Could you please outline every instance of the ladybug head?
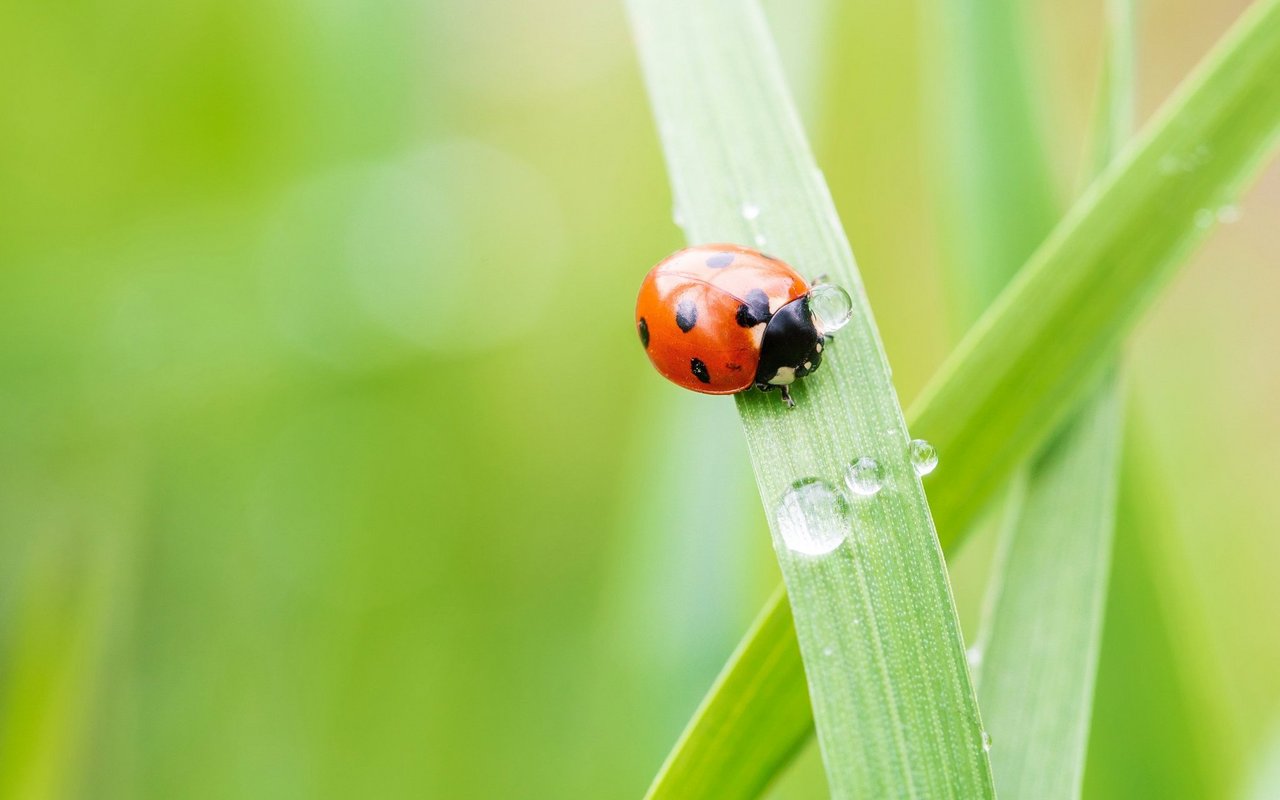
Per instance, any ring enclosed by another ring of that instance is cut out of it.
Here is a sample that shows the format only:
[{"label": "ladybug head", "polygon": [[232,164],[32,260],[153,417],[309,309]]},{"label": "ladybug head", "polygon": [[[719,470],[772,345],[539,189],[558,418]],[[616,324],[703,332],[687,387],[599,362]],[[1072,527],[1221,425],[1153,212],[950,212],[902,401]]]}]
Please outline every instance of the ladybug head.
[{"label": "ladybug head", "polygon": [[787,386],[817,369],[820,364],[825,340],[823,333],[819,330],[809,306],[809,296],[805,295],[779,308],[766,325],[761,344],[759,363],[754,383],[764,386]]}]

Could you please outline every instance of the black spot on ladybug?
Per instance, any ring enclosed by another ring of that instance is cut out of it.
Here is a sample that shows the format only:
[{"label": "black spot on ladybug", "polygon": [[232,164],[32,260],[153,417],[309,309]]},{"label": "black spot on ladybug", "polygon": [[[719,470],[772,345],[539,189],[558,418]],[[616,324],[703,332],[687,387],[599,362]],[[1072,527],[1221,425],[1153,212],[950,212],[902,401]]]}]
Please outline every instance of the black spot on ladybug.
[{"label": "black spot on ladybug", "polygon": [[696,325],[697,319],[697,307],[694,301],[686,299],[680,301],[677,306],[676,313],[676,322],[678,326],[683,332],[687,333]]},{"label": "black spot on ladybug", "polygon": [[705,263],[709,267],[718,269],[728,267],[734,260],[734,253],[717,253],[707,258]]},{"label": "black spot on ladybug", "polygon": [[693,375],[701,382],[705,384],[711,381],[710,375],[704,362],[696,357],[691,360],[691,370]]},{"label": "black spot on ladybug", "polygon": [[649,344],[650,338],[648,327],[645,318],[641,317],[637,324],[638,333],[643,346],[646,350]]},{"label": "black spot on ladybug", "polygon": [[757,288],[747,294],[746,302],[739,305],[736,315],[737,324],[742,327],[753,327],[770,319],[769,304],[768,297],[762,290]]}]

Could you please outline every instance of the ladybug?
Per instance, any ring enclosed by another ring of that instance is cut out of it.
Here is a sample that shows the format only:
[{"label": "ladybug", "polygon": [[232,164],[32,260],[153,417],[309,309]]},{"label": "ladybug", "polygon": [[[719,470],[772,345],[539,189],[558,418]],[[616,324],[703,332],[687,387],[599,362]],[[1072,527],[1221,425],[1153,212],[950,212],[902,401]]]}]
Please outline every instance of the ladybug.
[{"label": "ladybug", "polygon": [[706,244],[680,250],[654,266],[642,282],[636,306],[636,326],[639,338],[655,368],[665,377],[684,388],[707,394],[735,394],[755,387],[766,392],[777,388],[788,407],[795,407],[789,391],[790,384],[818,369],[828,337],[821,320],[809,309],[814,288],[787,263],[757,251],[733,244]]}]

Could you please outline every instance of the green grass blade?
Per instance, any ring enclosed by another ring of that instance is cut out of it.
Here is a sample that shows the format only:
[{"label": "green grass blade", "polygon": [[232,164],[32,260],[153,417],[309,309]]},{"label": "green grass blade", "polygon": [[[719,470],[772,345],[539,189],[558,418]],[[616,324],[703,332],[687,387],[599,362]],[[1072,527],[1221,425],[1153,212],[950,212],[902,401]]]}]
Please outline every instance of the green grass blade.
[{"label": "green grass blade", "polygon": [[1242,800],[1273,800],[1280,795],[1280,722],[1277,722],[1265,741],[1254,756],[1245,790],[1241,794]]},{"label": "green grass blade", "polygon": [[[1025,10],[1017,4],[992,4],[976,0],[948,0],[941,5],[935,45],[938,61],[933,95],[938,121],[932,128],[941,157],[934,167],[939,176],[944,253],[957,290],[949,294],[953,316],[968,326],[988,307],[1051,229],[1062,213],[1055,200],[1045,141],[1033,109],[1034,101],[1047,93],[1035,83],[1028,46],[1033,38],[1025,23]],[[991,504],[1000,533],[983,606],[983,621],[992,613],[1013,527],[1017,526],[1028,483],[1024,466],[1008,480],[1008,488]],[[982,624],[969,650],[980,650],[990,627]],[[971,663],[976,685],[979,670]]]},{"label": "green grass blade", "polygon": [[1113,533],[1119,452],[1120,404],[1113,380],[1089,403],[1033,470],[1022,515],[1011,536],[1005,568],[998,583],[999,595],[980,650],[979,697],[994,745],[991,756],[999,793],[1006,797],[1078,798],[1082,781]]},{"label": "green grass blade", "polygon": [[[781,601],[785,596],[780,589],[774,601],[780,613],[763,613],[753,625],[733,660],[743,668],[722,673],[655,780],[649,796],[655,798],[712,797],[754,797],[761,793],[771,778],[789,762],[796,748],[808,737],[795,737],[791,731],[812,731],[812,716],[802,662],[797,654],[790,605]],[[690,742],[687,751],[685,739],[710,729],[724,734],[717,740]],[[703,755],[695,761],[680,755],[693,749]],[[719,697],[741,698],[743,703],[716,702]],[[768,736],[771,730],[784,733],[779,740]],[[782,696],[770,696],[770,692],[782,692]]]},{"label": "green grass blade", "polygon": [[[990,305],[1060,217],[1048,163],[1048,147],[1033,110],[1034,101],[1048,94],[1034,82],[1033,55],[1026,51],[1034,37],[1025,24],[1025,10],[1017,4],[992,4],[976,0],[949,0],[943,3],[938,35],[937,100],[939,123],[932,127],[943,157],[936,168],[945,202],[940,212],[946,244],[945,253],[958,291],[951,293],[952,315],[968,326]],[[1009,548],[1021,516],[1028,487],[1028,469],[1023,465],[1007,481],[1008,487],[991,503],[998,533],[997,549],[990,567],[976,640],[970,640],[970,653],[982,653],[991,631],[987,622],[995,612]],[[975,685],[981,686],[981,664],[970,659]]]},{"label": "green grass blade", "polygon": [[1136,111],[1136,41],[1134,0],[1106,0],[1106,48],[1099,100],[1098,124],[1094,125],[1093,168],[1094,175],[1103,172],[1123,148],[1133,131]]},{"label": "green grass blade", "polygon": [[[854,296],[854,318],[824,355],[823,370],[794,389],[798,408],[788,411],[776,397],[753,393],[738,396],[738,403],[791,604],[827,778],[834,796],[993,797],[989,766],[945,568],[921,485],[908,458],[906,427],[852,255],[791,105],[762,15],[754,2],[681,3],[676,0],[634,0],[629,6],[678,204],[691,241],[767,241],[767,249],[811,274],[826,273]],[[839,487],[848,464],[866,455],[879,461],[885,486],[875,497],[782,511],[778,504],[799,480],[817,479]],[[837,528],[847,541],[821,557],[798,553],[787,546],[784,528]]]},{"label": "green grass blade", "polygon": [[1084,793],[1088,797],[1143,797],[1205,800],[1227,796],[1223,790],[1239,777],[1241,746],[1231,734],[1220,695],[1208,693],[1205,676],[1196,674],[1195,662],[1202,657],[1205,638],[1188,629],[1187,618],[1170,604],[1170,597],[1187,591],[1186,583],[1166,573],[1167,566],[1161,564],[1169,537],[1177,537],[1178,521],[1169,516],[1168,497],[1175,489],[1152,471],[1137,414],[1127,426],[1109,590],[1096,689],[1096,706],[1091,724]]},{"label": "green grass blade", "polygon": [[987,649],[1002,592],[1012,547],[1018,527],[1022,520],[1030,483],[1029,469],[1023,468],[1016,471],[1008,481],[1006,487],[993,504],[994,526],[996,541],[983,596],[977,633],[970,641],[967,654],[975,686],[981,688],[983,675],[983,662],[982,655]]},{"label": "green grass blade", "polygon": [[930,486],[930,500],[944,545],[956,539],[1008,470],[1035,451],[1100,380],[1112,353],[1137,316],[1177,264],[1208,232],[1218,208],[1233,202],[1280,136],[1280,4],[1267,0],[1254,5],[1185,82],[1146,129],[1095,182],[960,345],[912,407],[913,428],[932,439],[953,467]]},{"label": "green grass blade", "polygon": [[[1017,464],[1041,445],[1091,387],[1138,314],[1183,257],[1204,235],[1205,212],[1229,201],[1254,174],[1280,134],[1280,3],[1268,0],[1251,8],[1180,88],[1153,121],[1079,201],[949,361],[910,415],[913,429],[937,442],[945,464],[931,481],[930,498],[944,548],[954,547],[979,509]],[[783,625],[763,625],[754,630],[772,632],[788,641],[745,643],[738,653],[779,648],[772,673],[746,680],[733,673],[758,668],[757,662],[730,661],[718,686],[751,687],[744,695],[712,694],[704,704],[703,721],[720,718],[709,711],[721,704],[744,706],[732,731],[694,723],[669,761],[668,776],[700,771],[714,752],[718,764],[732,759],[725,752],[746,752],[761,736],[774,743],[776,752],[792,752],[811,730],[798,722],[792,730],[760,729],[756,718],[794,718],[767,707],[766,701],[806,704],[803,687],[793,685],[799,657],[792,632]],[[654,795],[697,797],[665,783],[655,786]],[[779,597],[763,612],[770,617],[787,613]],[[772,776],[763,769],[757,785]]]},{"label": "green grass blade", "polygon": [[1045,94],[1034,89],[1026,49],[1031,39],[1023,20],[1027,10],[1019,3],[991,3],[980,0],[949,0],[940,4],[936,25],[937,85],[931,94],[940,124],[933,126],[940,158],[934,168],[939,174],[945,255],[955,289],[950,295],[953,316],[963,324],[956,333],[963,332],[990,304],[1060,217],[1047,160],[1047,148],[1031,105]]},{"label": "green grass blade", "polygon": [[[5,679],[0,691],[0,798],[52,798],[78,796],[87,788],[76,782],[96,759],[119,757],[118,742],[100,738],[106,698],[115,698],[122,689],[105,681],[124,654],[118,642],[130,610],[135,541],[127,533],[139,508],[138,467],[130,457],[99,460],[82,453],[85,462],[79,473],[64,476],[60,500],[77,513],[68,519],[49,514],[39,537],[21,551],[6,550],[4,588],[14,592],[15,612],[0,630],[0,661]],[[114,761],[113,781],[129,779],[129,764]],[[108,787],[94,787],[110,797]]]},{"label": "green grass blade", "polygon": [[[1110,376],[1031,469],[1027,498],[1019,523],[1008,528],[1002,573],[992,580],[983,649],[977,651],[984,664],[978,686],[990,733],[1004,744],[991,752],[998,789],[1006,797],[1034,797],[1049,800],[1078,798],[1082,790],[1118,495],[1121,407],[1117,378]],[[1119,151],[1130,129],[1134,106],[1132,5],[1129,0],[1111,0],[1108,4],[1108,46],[1095,139],[1099,167]]]}]

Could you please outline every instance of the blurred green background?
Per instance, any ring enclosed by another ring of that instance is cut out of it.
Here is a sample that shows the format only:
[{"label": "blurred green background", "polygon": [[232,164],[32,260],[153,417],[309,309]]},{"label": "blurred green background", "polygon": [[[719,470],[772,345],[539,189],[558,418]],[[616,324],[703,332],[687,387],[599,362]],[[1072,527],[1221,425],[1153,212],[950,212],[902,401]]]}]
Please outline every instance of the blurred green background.
[{"label": "blurred green background", "polygon": [[[141,2],[16,1],[0,4],[0,797],[457,797],[637,798],[777,577],[732,402],[667,386],[645,364],[630,324],[635,289],[651,262],[682,245],[621,5],[580,0]],[[1264,797],[1280,756],[1280,492],[1278,247],[1280,172],[1273,167],[1154,307],[1129,350],[1133,376],[1121,520],[1086,786],[1093,797]],[[948,210],[938,187],[947,138],[962,135],[947,114],[931,4],[775,0],[766,6],[809,132],[856,251],[905,403],[955,342],[946,263]],[[1099,57],[1101,3],[1036,0],[1026,6],[1029,63],[1063,203],[1079,182]],[[1238,0],[1149,0],[1141,5],[1141,114],[1148,115],[1245,6]],[[972,634],[988,548],[977,540],[952,570],[966,628]],[[821,766],[809,752],[773,792],[780,797],[822,796]]]}]

